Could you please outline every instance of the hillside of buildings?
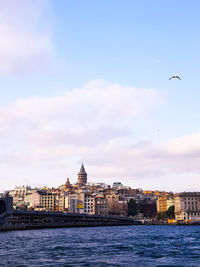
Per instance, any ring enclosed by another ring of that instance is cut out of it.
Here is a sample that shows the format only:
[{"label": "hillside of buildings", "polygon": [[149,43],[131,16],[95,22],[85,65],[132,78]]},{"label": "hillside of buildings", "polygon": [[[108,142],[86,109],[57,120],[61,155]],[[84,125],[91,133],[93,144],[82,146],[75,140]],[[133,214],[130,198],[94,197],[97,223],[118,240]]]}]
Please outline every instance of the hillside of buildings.
[{"label": "hillside of buildings", "polygon": [[178,222],[187,223],[195,223],[200,222],[200,192],[185,192],[175,194],[171,192],[143,190],[141,189],[133,189],[130,187],[122,185],[120,182],[114,182],[112,186],[101,183],[88,183],[87,178],[87,174],[83,165],[83,163],[78,174],[77,183],[71,185],[69,178],[67,178],[65,184],[61,185],[57,188],[49,188],[45,187],[39,188],[32,188],[28,186],[16,186],[15,189],[9,191],[9,195],[13,197],[13,205],[14,209],[42,211],[58,211],[68,213],[96,215],[101,215],[105,216],[109,215],[124,216],[128,216],[150,222],[163,222],[174,223]]}]

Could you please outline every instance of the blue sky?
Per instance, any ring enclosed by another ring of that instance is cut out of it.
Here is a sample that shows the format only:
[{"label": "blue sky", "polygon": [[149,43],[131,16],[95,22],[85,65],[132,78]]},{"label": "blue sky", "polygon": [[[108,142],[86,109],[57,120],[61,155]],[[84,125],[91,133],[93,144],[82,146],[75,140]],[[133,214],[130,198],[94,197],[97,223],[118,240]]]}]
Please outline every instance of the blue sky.
[{"label": "blue sky", "polygon": [[[0,72],[0,130],[1,138],[0,169],[2,176],[1,191],[22,184],[57,186],[65,181],[68,175],[73,183],[83,159],[91,181],[111,183],[116,180],[121,180],[123,184],[148,189],[158,189],[178,191],[183,190],[199,190],[200,155],[199,102],[199,68],[200,56],[199,52],[200,42],[199,30],[200,26],[199,12],[200,6],[199,1],[120,1],[114,0],[86,1],[48,1],[11,0],[0,2],[0,59],[1,63]],[[180,75],[181,80],[167,80],[173,74]]]}]

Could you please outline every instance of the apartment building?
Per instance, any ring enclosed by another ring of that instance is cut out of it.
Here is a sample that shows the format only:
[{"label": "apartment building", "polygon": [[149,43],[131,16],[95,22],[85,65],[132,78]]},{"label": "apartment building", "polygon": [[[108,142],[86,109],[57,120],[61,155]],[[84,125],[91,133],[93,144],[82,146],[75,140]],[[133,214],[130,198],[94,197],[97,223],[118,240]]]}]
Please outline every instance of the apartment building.
[{"label": "apartment building", "polygon": [[95,196],[89,193],[85,193],[84,200],[84,212],[85,214],[89,214],[91,215],[95,214]]},{"label": "apartment building", "polygon": [[182,192],[184,193],[179,193],[175,195],[174,199],[175,205],[175,219],[178,221],[183,221],[187,223],[191,223],[200,222],[200,192]]},{"label": "apartment building", "polygon": [[114,193],[110,193],[112,194],[108,194],[107,193],[106,198],[108,201],[109,210],[109,214],[118,215],[119,213],[119,195]]}]

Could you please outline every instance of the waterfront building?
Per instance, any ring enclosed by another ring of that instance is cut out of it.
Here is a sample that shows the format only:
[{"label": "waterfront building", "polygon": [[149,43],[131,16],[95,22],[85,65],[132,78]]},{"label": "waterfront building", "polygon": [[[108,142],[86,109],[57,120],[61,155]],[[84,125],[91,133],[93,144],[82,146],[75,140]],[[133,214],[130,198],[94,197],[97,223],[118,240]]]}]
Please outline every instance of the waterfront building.
[{"label": "waterfront building", "polygon": [[81,168],[78,174],[78,185],[80,186],[84,186],[87,182],[87,174],[85,170],[83,163],[81,167]]},{"label": "waterfront building", "polygon": [[46,211],[55,211],[56,209],[56,195],[51,193],[45,192],[44,193],[42,192],[40,193],[41,197],[41,209],[45,210]]},{"label": "waterfront building", "polygon": [[31,205],[28,207],[35,210],[52,211],[58,211],[58,195],[56,191],[56,193],[51,191],[51,190],[46,191],[46,190],[39,190],[36,192],[32,193],[31,200]]},{"label": "waterfront building", "polygon": [[185,192],[181,193],[175,194],[174,198],[175,206],[175,219],[178,221],[186,222],[187,223],[191,223],[200,222],[200,192]]},{"label": "waterfront building", "polygon": [[160,196],[159,198],[158,196],[157,203],[157,212],[164,212],[168,210],[170,208],[168,207],[174,206],[174,198],[171,196]]}]

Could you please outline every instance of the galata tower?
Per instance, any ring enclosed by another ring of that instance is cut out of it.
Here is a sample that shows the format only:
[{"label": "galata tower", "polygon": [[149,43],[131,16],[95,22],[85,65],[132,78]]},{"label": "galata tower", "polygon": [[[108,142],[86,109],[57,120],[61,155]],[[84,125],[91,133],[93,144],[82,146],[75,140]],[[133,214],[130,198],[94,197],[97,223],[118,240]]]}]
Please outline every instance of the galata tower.
[{"label": "galata tower", "polygon": [[87,174],[85,170],[84,165],[82,164],[81,168],[78,174],[78,185],[80,185],[81,186],[86,184],[87,182]]}]

